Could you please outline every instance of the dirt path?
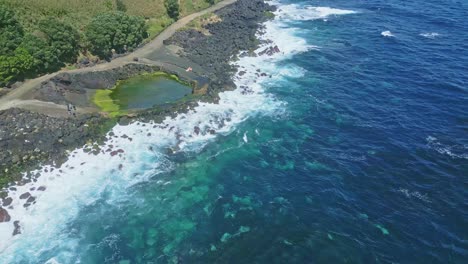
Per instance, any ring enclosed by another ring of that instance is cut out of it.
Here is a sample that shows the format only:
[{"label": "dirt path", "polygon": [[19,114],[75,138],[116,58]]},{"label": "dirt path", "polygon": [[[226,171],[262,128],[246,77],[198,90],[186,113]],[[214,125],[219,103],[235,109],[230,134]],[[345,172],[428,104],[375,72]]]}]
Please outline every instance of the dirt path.
[{"label": "dirt path", "polygon": [[[64,72],[83,72],[100,71],[119,67],[132,62],[134,57],[143,57],[143,58],[152,52],[163,47],[163,41],[169,38],[178,30],[182,28],[195,19],[206,14],[220,9],[237,1],[238,0],[224,0],[208,8],[182,18],[175,22],[154,38],[151,42],[131,53],[111,61],[111,62],[100,64],[90,67],[73,70],[63,70],[26,81],[24,84],[0,98],[0,110],[4,110],[13,107],[17,107],[32,110],[41,110],[45,114],[53,113],[54,109],[60,112],[64,111],[64,107],[50,102],[46,102],[35,100],[28,100],[25,95],[43,82],[48,80],[58,74]],[[86,112],[91,111],[88,109],[80,109],[80,112]],[[56,113],[56,115],[63,115],[63,113]]]}]

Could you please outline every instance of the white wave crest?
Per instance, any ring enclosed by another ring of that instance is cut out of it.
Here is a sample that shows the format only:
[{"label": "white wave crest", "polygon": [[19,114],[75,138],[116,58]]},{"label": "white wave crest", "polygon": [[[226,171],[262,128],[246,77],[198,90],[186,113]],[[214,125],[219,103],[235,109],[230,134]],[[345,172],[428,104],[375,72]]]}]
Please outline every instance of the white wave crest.
[{"label": "white wave crest", "polygon": [[452,158],[463,159],[468,159],[468,146],[459,144],[453,145],[444,144],[440,142],[437,138],[432,136],[428,136],[426,139],[427,145],[430,149],[432,149],[436,151],[440,154],[447,155]]},{"label": "white wave crest", "polygon": [[384,37],[394,37],[393,33],[390,31],[384,31],[380,33],[382,34],[381,35]]},{"label": "white wave crest", "polygon": [[279,7],[275,14],[277,16],[281,19],[288,20],[305,21],[310,20],[325,19],[332,16],[345,15],[354,14],[358,12],[351,10],[338,9],[329,7],[303,6],[296,4],[291,4],[289,5],[284,5]]},{"label": "white wave crest", "polygon": [[419,34],[420,36],[431,39],[434,39],[440,36],[440,34],[435,32],[431,32],[429,33],[423,33]]},{"label": "white wave crest", "polygon": [[[275,53],[252,57],[241,57],[235,64],[240,68],[234,79],[238,89],[221,93],[219,103],[202,103],[188,112],[172,118],[167,117],[161,124],[136,122],[125,126],[117,125],[107,134],[105,144],[88,146],[73,151],[66,162],[59,167],[45,166],[32,173],[39,175],[34,181],[8,190],[9,205],[5,207],[12,220],[0,224],[0,263],[35,262],[43,261],[43,254],[53,251],[57,254],[47,257],[51,262],[64,263],[80,262],[75,250],[79,244],[79,238],[74,238],[67,230],[67,223],[79,217],[86,217],[80,214],[83,207],[91,205],[104,197],[108,203],[116,203],[129,198],[128,190],[133,185],[146,181],[159,174],[170,170],[174,167],[167,157],[168,153],[183,151],[198,151],[219,134],[227,134],[233,131],[239,123],[255,115],[272,115],[281,113],[284,104],[265,91],[266,85],[281,80],[284,76],[299,77],[304,74],[304,70],[294,65],[283,65],[278,69],[278,62],[310,48],[304,40],[294,35],[294,29],[284,29],[283,21],[279,18],[265,24],[264,32],[258,36],[266,42],[255,52],[259,54],[266,49],[276,46]],[[15,229],[14,222],[18,223],[21,234],[13,236]]]},{"label": "white wave crest", "polygon": [[427,194],[421,194],[420,192],[416,191],[411,191],[407,189],[403,188],[400,187],[397,191],[403,194],[408,198],[415,198],[423,201],[426,202],[430,203],[431,202]]}]

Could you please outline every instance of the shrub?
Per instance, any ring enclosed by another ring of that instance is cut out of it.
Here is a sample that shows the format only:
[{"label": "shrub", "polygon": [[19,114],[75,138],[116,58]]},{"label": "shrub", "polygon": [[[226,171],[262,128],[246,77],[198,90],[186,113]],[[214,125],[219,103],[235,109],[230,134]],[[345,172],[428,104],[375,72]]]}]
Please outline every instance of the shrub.
[{"label": "shrub", "polygon": [[116,10],[119,11],[126,12],[127,10],[126,6],[123,2],[122,0],[116,0]]},{"label": "shrub", "polygon": [[64,62],[75,62],[79,51],[79,34],[74,28],[53,18],[48,18],[41,21],[38,25],[39,31],[35,34],[24,34],[22,27],[15,18],[13,12],[0,6],[0,85],[7,85],[17,80],[21,80],[27,77],[32,77],[39,73],[50,72],[60,69],[64,64]]},{"label": "shrub", "polygon": [[21,42],[23,35],[23,29],[21,25],[16,18],[14,12],[3,5],[0,4],[0,55],[7,56],[5,55],[13,56],[14,52]]},{"label": "shrub", "polygon": [[48,18],[39,22],[39,28],[41,32],[45,34],[47,44],[50,46],[51,50],[57,56],[60,61],[65,62],[71,63],[75,62],[77,57],[79,53],[79,33],[74,28],[69,25],[59,21],[53,18]]},{"label": "shrub", "polygon": [[85,28],[85,35],[89,43],[89,48],[92,53],[102,58],[108,58],[112,55],[111,50],[113,49],[118,53],[122,53],[130,49],[137,47],[147,36],[147,27],[143,18],[128,15],[122,12],[111,12],[98,15],[92,19],[91,23]]},{"label": "shrub", "polygon": [[165,0],[164,2],[167,13],[172,19],[178,19],[179,15],[179,5],[178,0]]},{"label": "shrub", "polygon": [[37,36],[30,34],[26,34],[20,47],[25,49],[34,59],[33,66],[31,69],[32,73],[37,73],[51,72],[60,69],[63,65],[58,56],[58,55],[53,46],[48,45],[48,43],[44,39]]},{"label": "shrub", "polygon": [[7,85],[18,79],[23,79],[31,70],[34,66],[34,59],[28,52],[28,51],[23,48],[17,48],[14,52],[13,56],[0,56],[0,85]]}]

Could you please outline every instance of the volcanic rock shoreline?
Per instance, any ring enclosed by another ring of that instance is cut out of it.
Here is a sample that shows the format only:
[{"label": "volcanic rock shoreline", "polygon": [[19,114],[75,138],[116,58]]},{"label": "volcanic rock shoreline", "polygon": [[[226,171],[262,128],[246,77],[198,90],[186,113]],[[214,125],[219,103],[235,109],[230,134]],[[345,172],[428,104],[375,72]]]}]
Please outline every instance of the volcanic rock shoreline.
[{"label": "volcanic rock shoreline", "polygon": [[[160,106],[116,119],[99,114],[88,114],[66,117],[53,117],[17,108],[0,111],[0,187],[4,187],[4,191],[0,194],[0,198],[5,198],[7,186],[34,181],[37,175],[28,172],[24,177],[22,172],[32,171],[42,165],[49,164],[59,165],[66,160],[69,151],[83,146],[88,143],[103,140],[105,135],[117,122],[124,125],[134,121],[151,121],[160,122],[167,116],[173,116],[196,106],[198,101],[216,102],[220,92],[236,88],[231,78],[237,69],[229,62],[243,51],[252,51],[260,44],[255,36],[262,22],[268,19],[265,12],[274,11],[274,7],[267,4],[262,0],[240,0],[214,13],[221,18],[220,22],[204,26],[210,34],[206,35],[193,29],[188,29],[177,32],[163,44],[168,45],[176,45],[184,51],[179,53],[180,58],[199,66],[204,70],[200,77],[209,80],[209,85],[205,86],[203,92],[191,99]],[[162,67],[140,64],[136,61],[128,66],[99,72],[60,74],[40,85],[37,99],[66,105],[67,99],[63,91],[84,94],[89,87],[100,88],[111,88],[118,81],[138,74],[162,70]],[[0,223],[7,219],[5,212],[1,211]]]}]

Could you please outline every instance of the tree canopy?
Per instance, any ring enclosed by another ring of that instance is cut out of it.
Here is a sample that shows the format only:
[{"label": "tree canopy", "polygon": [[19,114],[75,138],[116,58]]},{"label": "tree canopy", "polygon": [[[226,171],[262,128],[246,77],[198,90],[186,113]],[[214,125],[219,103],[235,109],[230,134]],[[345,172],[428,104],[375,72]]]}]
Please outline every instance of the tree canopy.
[{"label": "tree canopy", "polygon": [[62,22],[61,22],[54,18],[46,18],[39,23],[39,29],[45,36],[47,44],[49,45],[51,49],[60,61],[64,62],[71,63],[75,62],[78,55],[79,49],[79,40],[80,40],[78,31],[71,26]]},{"label": "tree canopy", "polygon": [[0,4],[0,55],[3,56],[8,55],[12,55],[21,42],[24,33],[23,28],[16,18],[14,12],[5,6]]},{"label": "tree canopy", "polygon": [[14,12],[0,4],[0,85],[7,85],[17,80],[34,76],[37,74],[54,71],[59,69],[63,66],[65,62],[75,62],[79,51],[79,35],[77,31],[69,25],[52,18],[46,18],[38,23],[38,30],[33,33],[24,33],[22,26],[16,19]]},{"label": "tree canopy", "polygon": [[16,79],[20,78],[24,78],[33,67],[34,63],[34,59],[28,52],[28,51],[23,48],[17,48],[12,56],[0,56],[0,84],[7,84]]},{"label": "tree canopy", "polygon": [[102,58],[109,58],[112,54],[112,50],[118,53],[122,53],[135,48],[147,37],[147,27],[143,18],[135,16],[128,15],[122,12],[109,12],[98,15],[92,19],[91,23],[85,28],[85,35],[89,43],[90,52]]},{"label": "tree canopy", "polygon": [[[36,6],[42,6],[47,12],[40,12],[30,6],[30,1],[19,1],[15,4],[0,0],[0,86],[9,85],[18,80],[37,76],[39,74],[55,71],[63,67],[67,63],[75,63],[81,49],[86,56],[88,50],[101,58],[108,59],[115,53],[121,53],[132,51],[148,37],[146,21],[142,17],[126,14],[127,8],[125,0],[117,0],[95,1],[95,4],[85,8],[87,16],[91,17],[96,14],[91,20],[87,19],[77,21],[66,17],[67,12],[74,12],[75,6],[69,6],[66,2],[63,6],[55,1],[44,2]],[[179,2],[186,7],[191,0],[161,0],[164,4],[165,10],[159,6],[154,7],[157,12],[166,12],[171,19],[178,19],[180,12]],[[129,13],[144,14],[141,10],[149,9],[154,4],[145,3],[141,6],[128,5]],[[159,24],[164,28],[166,24],[167,17],[165,14],[157,13],[164,23]],[[58,5],[65,15],[57,17],[56,10]],[[149,24],[153,27],[160,22],[150,20]],[[217,0],[201,0],[213,5]],[[62,22],[64,21],[72,22],[72,25]],[[95,13],[89,11],[97,9]],[[76,28],[80,28],[80,34]],[[107,8],[102,8],[103,4]],[[21,19],[17,19],[18,14]]]},{"label": "tree canopy", "polygon": [[31,72],[38,74],[45,72],[50,72],[59,69],[63,65],[58,56],[54,50],[54,48],[47,43],[44,39],[32,34],[27,34],[23,39],[23,41],[19,47],[23,48],[29,52],[34,59],[34,63]]},{"label": "tree canopy", "polygon": [[164,2],[167,13],[172,19],[178,19],[179,15],[179,4],[178,0],[165,0]]}]

